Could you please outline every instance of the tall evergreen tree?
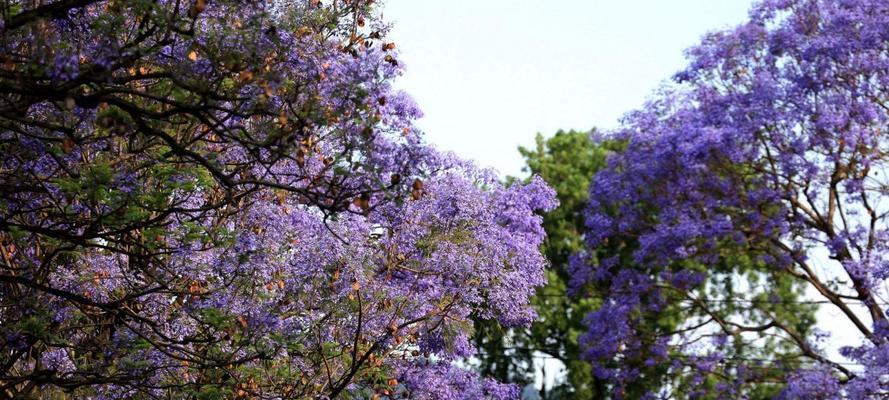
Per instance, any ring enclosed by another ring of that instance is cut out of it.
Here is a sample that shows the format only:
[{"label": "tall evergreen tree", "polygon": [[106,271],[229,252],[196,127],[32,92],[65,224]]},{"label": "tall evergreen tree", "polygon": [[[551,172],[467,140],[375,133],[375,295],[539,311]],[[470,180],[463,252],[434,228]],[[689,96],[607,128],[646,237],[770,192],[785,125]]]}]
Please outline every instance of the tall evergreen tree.
[{"label": "tall evergreen tree", "polygon": [[[549,283],[537,291],[532,303],[539,316],[532,327],[506,331],[490,321],[477,322],[476,342],[481,353],[479,357],[481,372],[494,376],[503,381],[529,382],[534,380],[536,359],[538,365],[553,358],[565,365],[567,377],[541,394],[548,399],[573,398],[592,398],[597,391],[589,364],[580,360],[577,336],[584,331],[583,317],[599,303],[595,298],[571,298],[566,293],[569,277],[567,268],[570,255],[582,248],[583,212],[588,194],[589,177],[604,166],[608,147],[592,142],[589,131],[559,131],[548,139],[538,134],[533,148],[520,147],[519,151],[525,159],[524,172],[544,178],[556,191],[561,206],[544,216],[544,227],[548,235],[542,249],[552,265],[546,273]],[[544,368],[540,372],[550,374],[559,372]]]}]

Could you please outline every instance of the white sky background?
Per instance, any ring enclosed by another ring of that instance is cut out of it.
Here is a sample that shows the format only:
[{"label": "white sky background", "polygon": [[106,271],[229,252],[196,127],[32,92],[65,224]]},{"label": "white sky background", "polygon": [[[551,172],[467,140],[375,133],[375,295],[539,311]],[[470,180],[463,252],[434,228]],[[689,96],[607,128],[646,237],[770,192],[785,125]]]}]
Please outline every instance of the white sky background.
[{"label": "white sky background", "polygon": [[641,106],[647,97],[666,79],[685,65],[683,51],[698,42],[702,34],[736,25],[744,21],[753,2],[746,0],[383,0],[384,19],[395,24],[388,38],[395,42],[407,71],[398,84],[414,97],[426,115],[418,124],[426,133],[428,141],[445,150],[451,150],[482,165],[497,168],[502,174],[519,175],[523,162],[516,149],[518,145],[532,146],[535,133],[550,135],[559,129],[613,128],[623,114]]}]

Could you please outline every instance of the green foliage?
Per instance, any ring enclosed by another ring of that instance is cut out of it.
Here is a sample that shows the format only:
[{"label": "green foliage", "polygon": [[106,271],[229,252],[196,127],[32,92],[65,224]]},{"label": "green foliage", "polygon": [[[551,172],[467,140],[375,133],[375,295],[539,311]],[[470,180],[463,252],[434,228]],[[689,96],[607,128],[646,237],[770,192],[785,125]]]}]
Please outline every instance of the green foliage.
[{"label": "green foliage", "polygon": [[[590,177],[603,166],[610,144],[603,145],[592,142],[589,132],[573,131],[558,131],[554,136],[547,138],[537,134],[535,148],[520,147],[519,151],[526,160],[525,172],[542,177],[556,191],[560,206],[544,216],[544,227],[548,235],[542,250],[550,261],[552,267],[547,272],[548,284],[539,290],[532,303],[539,316],[531,328],[506,330],[490,322],[476,321],[476,343],[480,351],[480,371],[501,380],[524,383],[534,380],[534,360],[557,359],[566,365],[567,378],[547,393],[542,393],[546,399],[577,398],[592,398],[604,390],[593,378],[590,364],[580,360],[580,349],[577,344],[577,338],[584,330],[582,322],[585,315],[597,306],[598,298],[574,298],[567,296],[568,260],[571,254],[583,247],[582,231],[584,226],[583,211],[587,201]],[[547,375],[557,371],[546,370]]]},{"label": "green foliage", "polygon": [[541,176],[556,191],[561,206],[544,216],[544,226],[548,235],[544,250],[556,271],[563,272],[570,254],[581,249],[583,245],[581,235],[584,224],[582,212],[586,204],[590,179],[595,172],[604,167],[608,146],[593,143],[588,132],[570,131],[558,131],[553,137],[545,138],[539,133],[535,139],[536,145],[534,149],[520,147],[519,151],[525,159],[527,166],[523,169],[532,174]]}]

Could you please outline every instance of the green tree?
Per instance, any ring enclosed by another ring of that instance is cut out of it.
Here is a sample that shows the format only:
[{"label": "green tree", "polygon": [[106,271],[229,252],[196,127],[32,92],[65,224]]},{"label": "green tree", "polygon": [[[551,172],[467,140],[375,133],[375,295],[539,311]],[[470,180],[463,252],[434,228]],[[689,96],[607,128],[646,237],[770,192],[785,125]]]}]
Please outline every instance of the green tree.
[{"label": "green tree", "polygon": [[[596,307],[598,300],[594,298],[572,298],[567,295],[568,275],[567,267],[570,255],[583,247],[582,233],[584,224],[582,212],[586,203],[590,178],[596,171],[603,167],[608,147],[591,141],[589,132],[560,130],[553,137],[545,138],[538,133],[535,148],[520,147],[519,151],[525,159],[524,171],[540,176],[556,190],[560,206],[544,216],[544,227],[548,236],[542,249],[552,265],[547,272],[548,284],[540,289],[532,302],[539,319],[529,328],[505,330],[498,325],[488,322],[476,322],[476,344],[479,349],[480,371],[504,381],[526,382],[534,379],[534,358],[555,358],[566,366],[567,378],[542,396],[548,399],[573,398],[591,398],[604,389],[600,386],[597,390],[589,363],[580,360],[577,338],[585,329],[582,322],[585,315]],[[556,371],[542,371],[549,374]]]}]

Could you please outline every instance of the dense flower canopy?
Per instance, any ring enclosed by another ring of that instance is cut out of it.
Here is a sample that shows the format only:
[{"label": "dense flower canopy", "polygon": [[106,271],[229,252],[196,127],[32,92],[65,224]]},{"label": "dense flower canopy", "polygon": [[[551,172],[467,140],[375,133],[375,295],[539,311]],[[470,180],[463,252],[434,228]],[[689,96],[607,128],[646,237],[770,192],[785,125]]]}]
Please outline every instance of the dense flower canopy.
[{"label": "dense flower canopy", "polygon": [[[595,364],[598,374],[611,380],[618,396],[653,367],[668,371],[675,379],[663,387],[665,392],[682,385],[713,389],[730,398],[750,397],[753,383],[768,384],[775,371],[789,381],[780,396],[787,399],[830,398],[877,398],[889,392],[887,302],[889,220],[882,199],[887,193],[887,130],[889,126],[889,3],[879,0],[764,0],[752,10],[749,22],[731,30],[708,35],[701,44],[689,51],[690,66],[676,76],[677,84],[657,95],[643,110],[627,115],[623,128],[608,137],[626,144],[626,150],[612,156],[607,168],[594,177],[587,216],[589,252],[575,261],[574,276],[578,292],[588,283],[609,285],[612,294],[600,310],[588,315],[587,358]],[[807,331],[810,324],[781,314],[783,298],[769,282],[768,275],[790,276],[820,302],[838,311],[842,321],[821,326],[822,330],[846,323],[861,335],[848,338],[841,357],[831,357],[817,339],[831,332]],[[646,314],[678,304],[699,311],[700,318],[689,320],[674,330],[647,337],[639,330]],[[736,349],[763,346],[770,340],[787,349],[784,357],[739,357]],[[739,289],[738,277],[751,268],[764,272],[764,278]],[[626,257],[597,258],[595,249],[604,246],[625,248]],[[632,363],[636,354],[653,347],[662,355]],[[729,282],[714,289],[713,281]],[[637,268],[619,268],[631,262]]]},{"label": "dense flower canopy", "polygon": [[421,114],[408,96],[390,87],[401,66],[370,1],[88,1],[62,0],[54,2],[16,2],[3,8],[0,80],[0,305],[0,389],[6,398],[56,391],[97,398],[303,398],[308,397],[515,398],[516,388],[482,380],[450,364],[450,360],[471,354],[469,315],[499,320],[504,325],[526,324],[533,318],[527,299],[542,282],[545,261],[537,249],[544,237],[537,212],[555,207],[554,193],[540,180],[505,187],[492,173],[426,146],[411,122]]}]

